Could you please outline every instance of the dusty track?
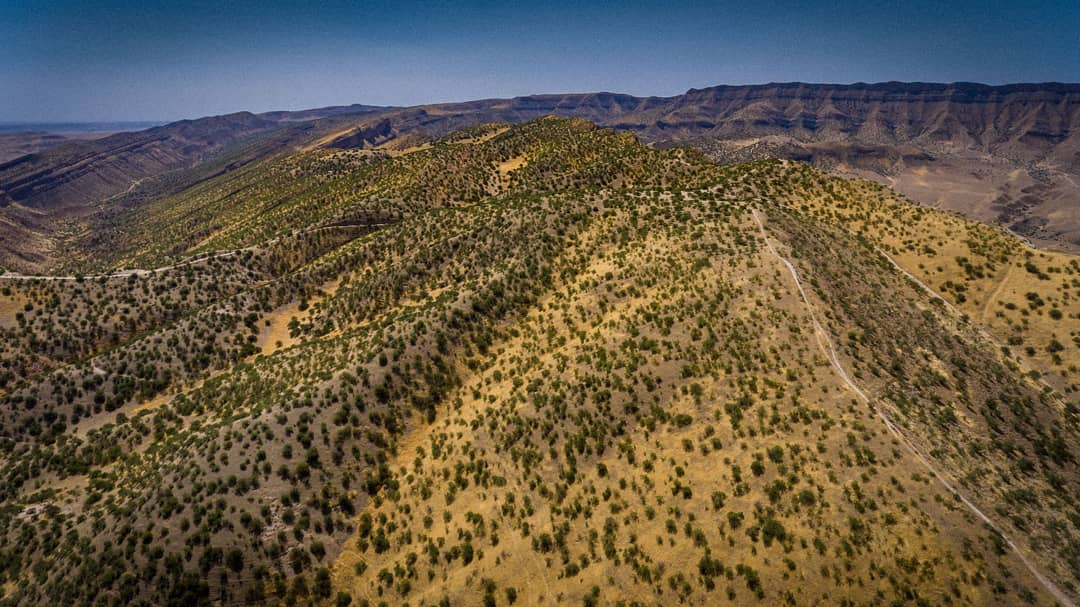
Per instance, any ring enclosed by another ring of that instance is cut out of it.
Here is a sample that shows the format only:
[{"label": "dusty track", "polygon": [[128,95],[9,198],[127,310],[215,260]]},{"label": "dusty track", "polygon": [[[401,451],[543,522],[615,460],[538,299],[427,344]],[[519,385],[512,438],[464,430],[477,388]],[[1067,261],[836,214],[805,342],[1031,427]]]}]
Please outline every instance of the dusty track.
[{"label": "dusty track", "polygon": [[[861,401],[871,406],[888,429],[890,433],[906,447],[947,490],[963,502],[965,506],[988,526],[999,534],[1030,572],[1051,595],[1064,607],[1077,607],[1075,603],[1040,572],[1036,568],[1007,534],[992,520],[962,494],[956,490],[951,482],[931,464],[928,458],[900,432],[898,428],[880,407],[873,406],[868,396],[853,382],[844,369],[836,353],[831,339],[817,319],[813,305],[807,297],[797,271],[791,262],[779,254],[770,240],[756,209],[750,209],[770,253],[780,261],[789,271],[810,316],[818,343],[838,375],[856,395]],[[889,260],[906,275],[931,292],[932,290],[900,267],[886,255]]]},{"label": "dusty track", "polygon": [[[13,273],[0,274],[0,280],[49,281],[66,281],[120,278],[132,276],[143,276],[170,271],[175,269],[207,262],[212,260],[231,256],[273,244],[280,241],[280,237],[266,242],[262,245],[220,252],[173,264],[150,269],[135,269],[121,270],[109,273],[84,275],[80,276],[28,275]],[[393,222],[350,225],[334,225],[313,228],[300,232],[305,234],[328,230],[354,228],[377,228],[392,224]]]},{"label": "dusty track", "polygon": [[[962,319],[967,315],[957,308],[942,295],[903,267],[882,249],[876,248],[877,252],[884,257],[900,272],[930,295],[940,300],[958,318]],[[1038,380],[1031,379],[1030,371],[1035,370],[1033,366],[1018,356],[1015,361],[1023,369],[1026,379],[1038,388],[1053,391],[1054,387],[1041,378],[1042,371]],[[991,333],[983,326],[976,322],[972,322],[971,326],[981,336],[1000,349],[1006,345],[996,336]],[[988,302],[997,298],[1007,279],[1011,266],[993,293],[989,296]]]}]

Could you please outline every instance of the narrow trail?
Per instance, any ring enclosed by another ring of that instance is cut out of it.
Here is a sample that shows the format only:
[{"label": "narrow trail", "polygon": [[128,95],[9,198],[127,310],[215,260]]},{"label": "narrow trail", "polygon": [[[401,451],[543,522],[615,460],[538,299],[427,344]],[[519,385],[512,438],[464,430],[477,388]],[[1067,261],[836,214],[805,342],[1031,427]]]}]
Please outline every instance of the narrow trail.
[{"label": "narrow trail", "polygon": [[[131,269],[99,274],[91,274],[79,276],[33,275],[18,274],[9,272],[0,274],[0,280],[47,281],[67,281],[121,278],[132,276],[146,276],[169,271],[180,268],[203,263],[216,259],[228,257],[271,245],[280,241],[282,237],[277,237],[259,245],[220,252],[172,264],[151,269]],[[391,225],[396,222],[383,222],[379,223],[348,225],[335,225],[315,227],[299,232],[305,234],[329,230],[355,228],[376,228]]]},{"label": "narrow trail", "polygon": [[[959,318],[963,318],[966,314],[957,308],[942,295],[903,267],[882,249],[875,247],[876,251],[887,260],[899,271],[930,295],[938,299],[955,315]],[[1016,362],[1023,369],[1026,380],[1040,389],[1047,389],[1052,392],[1056,389],[1042,378],[1043,373],[1021,358],[1017,357]],[[971,323],[971,327],[981,336],[999,348],[1006,346],[999,338],[988,331],[980,321]],[[1011,265],[993,293],[988,297],[996,298],[1001,290],[1011,270]],[[1033,370],[1038,371],[1041,379],[1034,380],[1029,373]]]},{"label": "narrow trail", "polygon": [[[968,509],[993,530],[998,533],[1029,571],[1052,596],[1064,607],[1078,607],[1075,603],[1037,569],[1001,527],[994,522],[966,497],[954,488],[953,484],[931,464],[929,459],[911,442],[901,433],[899,429],[880,407],[873,406],[868,396],[857,386],[844,369],[835,351],[831,338],[817,319],[813,305],[807,297],[797,271],[791,262],[779,254],[770,240],[756,209],[750,209],[770,253],[780,261],[789,271],[810,316],[819,346],[828,359],[838,375],[858,397],[862,401],[874,410],[893,436],[901,442],[948,491],[960,499]],[[900,268],[902,272],[927,289],[919,280]],[[895,265],[897,264],[889,256],[885,255]]]},{"label": "narrow trail", "polygon": [[166,272],[175,269],[207,262],[215,259],[237,255],[248,249],[239,249],[230,251],[216,253],[211,255],[152,269],[136,269],[122,270],[110,273],[75,276],[31,275],[8,273],[0,274],[0,280],[49,281],[63,281],[90,280],[128,277],[129,276],[143,276]]},{"label": "narrow trail", "polygon": [[99,203],[99,206],[104,207],[105,204],[113,200],[129,194],[135,190],[140,184],[150,178],[144,177],[133,181],[126,190],[110,196]]},{"label": "narrow trail", "polygon": [[1069,181],[1073,186],[1073,187],[1080,188],[1080,185],[1072,175],[1064,171],[1060,171],[1060,174],[1064,179]]},{"label": "narrow trail", "polygon": [[995,287],[994,291],[987,297],[980,311],[980,321],[985,322],[995,301],[1001,296],[1001,293],[1004,289],[1013,270],[1013,265],[1010,263],[1006,265],[1005,273]]}]

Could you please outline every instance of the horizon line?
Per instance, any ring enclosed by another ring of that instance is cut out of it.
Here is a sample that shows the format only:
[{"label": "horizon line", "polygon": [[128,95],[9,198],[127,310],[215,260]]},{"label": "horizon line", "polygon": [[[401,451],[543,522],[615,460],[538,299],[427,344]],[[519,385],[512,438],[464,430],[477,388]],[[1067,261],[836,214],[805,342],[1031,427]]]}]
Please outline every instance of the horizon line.
[{"label": "horizon line", "polygon": [[246,113],[258,116],[269,114],[327,110],[363,106],[378,110],[400,110],[425,107],[487,101],[505,101],[534,97],[582,95],[613,95],[645,99],[672,99],[693,93],[723,88],[757,88],[774,86],[875,87],[887,85],[930,86],[968,86],[995,89],[1015,87],[1076,87],[1080,93],[1080,83],[1054,80],[1044,81],[1021,81],[992,84],[982,82],[961,80],[948,82],[912,80],[885,80],[872,82],[862,81],[844,82],[778,81],[733,84],[727,83],[709,85],[700,88],[690,87],[683,92],[670,95],[649,94],[645,95],[607,90],[549,92],[536,92],[505,96],[487,96],[453,99],[406,105],[374,105],[360,102],[261,110],[241,109],[228,112],[191,117],[144,119],[115,118],[103,119],[84,118],[52,119],[0,120],[0,128],[25,125],[49,126],[54,125],[129,124],[145,124],[155,126],[162,126],[187,120],[195,120]]}]

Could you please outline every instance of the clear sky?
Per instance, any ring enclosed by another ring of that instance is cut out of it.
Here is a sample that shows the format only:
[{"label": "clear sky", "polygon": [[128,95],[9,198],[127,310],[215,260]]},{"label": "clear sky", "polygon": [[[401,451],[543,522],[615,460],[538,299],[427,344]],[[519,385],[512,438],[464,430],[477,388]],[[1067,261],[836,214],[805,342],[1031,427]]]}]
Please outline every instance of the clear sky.
[{"label": "clear sky", "polygon": [[0,11],[0,121],[167,120],[248,110],[295,109],[355,103],[405,105],[551,92],[615,91],[643,95],[671,95],[711,85],[792,81],[848,83],[892,80],[1006,82],[1080,81],[1080,0],[912,0],[750,1],[682,3],[676,1],[582,2],[322,2],[105,0],[83,1],[1,0]]}]

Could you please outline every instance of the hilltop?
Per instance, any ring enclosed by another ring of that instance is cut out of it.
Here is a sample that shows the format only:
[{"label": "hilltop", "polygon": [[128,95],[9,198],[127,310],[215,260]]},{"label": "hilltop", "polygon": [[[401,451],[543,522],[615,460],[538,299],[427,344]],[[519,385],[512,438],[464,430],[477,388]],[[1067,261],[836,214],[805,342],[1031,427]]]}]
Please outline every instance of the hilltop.
[{"label": "hilltop", "polygon": [[[399,126],[414,110],[391,110],[351,123],[339,112],[280,146],[259,147],[237,165],[228,150],[214,156],[223,170],[187,169],[143,198],[120,196],[41,266],[74,269],[51,277],[0,275],[0,583],[2,604],[725,604],[1075,604],[1080,597],[1080,380],[1080,261],[1071,254],[1034,249],[1002,229],[913,203],[878,183],[840,178],[798,162],[774,159],[722,166],[695,148],[651,148],[629,132],[551,116],[518,124],[479,122],[483,112],[414,129]],[[630,100],[580,102],[628,108]]]},{"label": "hilltop", "polygon": [[108,217],[196,187],[217,175],[270,159],[312,149],[369,149],[390,145],[404,148],[487,123],[522,123],[548,114],[586,119],[602,126],[633,133],[652,147],[693,146],[723,164],[773,158],[800,160],[840,176],[867,178],[891,186],[922,205],[956,211],[976,220],[1004,225],[1042,247],[1075,251],[1080,245],[1080,223],[1074,209],[1080,185],[1080,85],[1051,83],[992,86],[968,83],[889,83],[844,85],[791,83],[710,87],[671,97],[639,97],[610,93],[543,95],[400,108],[353,105],[292,112],[244,113],[180,122],[145,131],[56,146],[0,165],[0,265],[30,272],[76,267],[66,256],[81,253],[78,236],[101,229]]}]

